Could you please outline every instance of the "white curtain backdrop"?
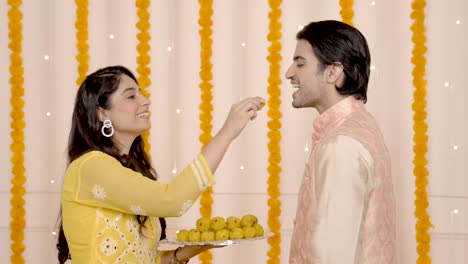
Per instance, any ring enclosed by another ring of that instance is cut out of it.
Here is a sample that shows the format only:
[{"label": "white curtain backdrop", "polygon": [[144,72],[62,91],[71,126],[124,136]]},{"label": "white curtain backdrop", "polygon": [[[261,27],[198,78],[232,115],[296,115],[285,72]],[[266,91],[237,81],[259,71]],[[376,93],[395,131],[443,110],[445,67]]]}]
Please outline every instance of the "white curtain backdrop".
[{"label": "white curtain backdrop", "polygon": [[[25,135],[26,201],[25,258],[27,263],[56,263],[54,231],[60,204],[61,183],[66,164],[66,149],[77,78],[75,23],[75,0],[24,0],[22,5],[25,106]],[[427,59],[429,147],[429,212],[433,223],[431,255],[434,263],[468,263],[468,185],[466,165],[468,161],[467,93],[465,89],[468,54],[468,0],[428,1],[426,11],[427,43]],[[410,0],[357,0],[354,5],[354,24],[365,34],[370,46],[373,66],[368,95],[368,108],[376,117],[382,129],[392,156],[392,167],[397,206],[397,246],[399,263],[415,263],[417,257],[415,237],[413,156],[412,85]],[[162,180],[169,180],[199,152],[199,114],[200,92],[199,88],[200,50],[198,30],[198,0],[152,0],[151,5],[151,111],[151,154],[156,168]],[[247,96],[267,96],[268,60],[267,62],[268,1],[224,0],[214,1],[213,28],[213,56],[214,132],[220,128],[232,104]],[[228,216],[252,213],[258,216],[261,223],[267,227],[267,119],[266,108],[232,145],[217,171],[214,195],[213,215]],[[282,254],[281,263],[287,263],[298,189],[311,140],[312,123],[317,114],[314,109],[298,110],[291,107],[292,88],[284,77],[281,87],[282,134],[281,147]],[[136,74],[137,16],[134,0],[89,0],[89,17],[90,72],[108,65],[125,65]],[[0,0],[0,249],[0,263],[10,263],[10,198],[11,178],[10,97],[7,0]],[[295,35],[300,26],[314,20],[333,19],[340,20],[339,1],[299,0],[282,0],[282,53],[281,71],[283,75],[291,62],[296,42]],[[267,240],[240,244],[215,250],[213,263],[266,263]],[[169,219],[169,236],[179,229],[192,227],[199,216],[198,203],[180,219]],[[196,258],[189,263],[199,263]]]}]

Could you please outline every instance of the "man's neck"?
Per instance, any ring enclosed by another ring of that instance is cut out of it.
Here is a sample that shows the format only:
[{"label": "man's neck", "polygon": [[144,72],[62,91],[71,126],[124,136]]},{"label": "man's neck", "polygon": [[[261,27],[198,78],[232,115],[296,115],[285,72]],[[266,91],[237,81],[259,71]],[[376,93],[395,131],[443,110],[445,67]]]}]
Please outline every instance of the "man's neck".
[{"label": "man's neck", "polygon": [[327,110],[336,104],[345,99],[350,95],[342,95],[337,92],[332,94],[331,94],[322,101],[322,104],[317,106],[316,108],[320,115],[321,114],[322,114]]}]

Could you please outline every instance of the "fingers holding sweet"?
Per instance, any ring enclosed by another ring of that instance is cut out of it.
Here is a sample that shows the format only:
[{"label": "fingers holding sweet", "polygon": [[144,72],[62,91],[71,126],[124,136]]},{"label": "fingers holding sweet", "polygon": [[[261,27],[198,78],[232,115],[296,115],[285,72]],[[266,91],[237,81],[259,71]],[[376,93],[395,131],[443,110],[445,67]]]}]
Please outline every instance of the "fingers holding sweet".
[{"label": "fingers holding sweet", "polygon": [[259,97],[255,97],[251,98],[247,98],[237,103],[232,106],[228,116],[223,126],[222,130],[225,135],[229,135],[229,138],[232,139],[236,138],[245,127],[250,120],[254,120],[257,116],[257,112],[262,108],[262,101],[264,104],[264,99]]},{"label": "fingers holding sweet", "polygon": [[253,110],[251,110],[247,113],[249,114],[249,118],[250,120],[254,120],[257,116],[257,111]]}]

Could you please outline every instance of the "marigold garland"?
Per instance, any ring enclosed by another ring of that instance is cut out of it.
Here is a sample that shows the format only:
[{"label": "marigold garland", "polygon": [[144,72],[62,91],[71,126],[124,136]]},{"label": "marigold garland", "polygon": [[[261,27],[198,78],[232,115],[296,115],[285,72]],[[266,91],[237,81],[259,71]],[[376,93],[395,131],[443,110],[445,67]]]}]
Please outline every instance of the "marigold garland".
[{"label": "marigold garland", "polygon": [[[212,78],[212,65],[211,61],[212,49],[212,38],[211,40],[212,31],[211,27],[213,23],[212,19],[213,11],[213,0],[199,0],[199,23],[200,27],[199,31],[201,48],[200,53],[201,65],[200,74],[201,82],[199,86],[201,91],[201,102],[199,106],[200,112],[200,124],[201,132],[199,139],[202,144],[202,149],[206,146],[212,138],[212,115],[213,107],[212,102],[213,96],[211,91],[213,86],[211,82]],[[212,195],[213,191],[211,187],[202,193],[200,200],[200,214],[204,217],[211,217],[213,200]],[[208,250],[199,255],[199,258],[202,264],[210,264],[212,260],[212,254]]]},{"label": "marigold garland", "polygon": [[[149,33],[150,25],[149,18],[150,20],[150,14],[148,10],[150,4],[150,0],[136,0],[137,13],[139,20],[136,25],[139,32],[137,35],[138,42],[137,47],[138,54],[137,59],[137,72],[139,75],[137,79],[143,95],[150,98],[150,94],[147,88],[151,85],[151,81],[150,76],[151,70],[149,66],[151,59],[149,52],[151,47],[149,42],[151,38]],[[142,136],[145,143],[145,148],[146,154],[150,152],[149,132],[145,132]]]},{"label": "marigold garland", "polygon": [[412,105],[414,124],[414,135],[413,139],[414,143],[414,158],[413,160],[416,190],[415,191],[415,215],[417,219],[416,228],[416,236],[418,257],[417,264],[426,263],[433,263],[429,255],[431,238],[428,230],[433,227],[427,209],[429,204],[428,200],[426,187],[428,183],[428,171],[426,167],[428,162],[425,156],[427,152],[427,140],[428,142],[427,130],[428,126],[425,120],[427,115],[426,108],[426,83],[425,76],[426,62],[425,55],[427,48],[425,44],[426,40],[425,31],[426,31],[424,23],[425,15],[424,9],[426,5],[425,0],[414,0],[412,3],[412,9],[411,18],[414,22],[411,27],[412,33],[412,40],[414,44],[411,61],[414,65],[413,72],[413,84],[415,88],[413,95],[414,101]]},{"label": "marigold garland", "polygon": [[88,40],[88,0],[75,0],[76,6],[76,19],[75,23],[77,43],[77,47],[78,53],[76,57],[78,64],[78,77],[76,82],[79,87],[85,79],[89,68],[89,59],[90,57],[88,53],[89,49]]},{"label": "marigold garland", "polygon": [[25,216],[25,204],[24,195],[26,191],[24,187],[26,180],[24,162],[24,152],[25,148],[24,141],[24,129],[25,125],[23,108],[24,104],[23,96],[24,94],[23,59],[21,54],[22,48],[22,19],[23,15],[20,8],[22,4],[22,0],[9,0],[7,4],[11,7],[8,12],[9,24],[8,22],[9,32],[9,49],[11,50],[10,59],[10,71],[11,97],[10,101],[11,105],[11,111],[10,115],[12,119],[11,124],[12,129],[11,134],[12,142],[10,146],[12,153],[12,173],[13,175],[11,180],[12,186],[10,190],[11,194],[11,207],[10,214],[11,218],[10,225],[10,234],[12,255],[10,257],[11,263],[17,264],[24,263],[23,253],[25,249],[24,240],[24,229],[26,225]]},{"label": "marigold garland", "polygon": [[353,24],[352,20],[354,16],[353,5],[354,1],[352,0],[340,0],[339,3],[341,7],[340,16],[341,14],[342,20],[343,22],[352,26],[353,26]]},{"label": "marigold garland", "polygon": [[282,11],[280,7],[282,0],[269,0],[270,11],[269,14],[269,32],[267,39],[271,43],[268,49],[269,53],[267,59],[269,62],[268,95],[269,93],[268,104],[269,107],[268,114],[269,119],[268,124],[269,129],[268,134],[269,142],[268,144],[269,156],[268,160],[269,164],[267,169],[269,174],[268,183],[268,190],[269,198],[268,203],[269,209],[267,222],[270,230],[274,235],[267,240],[270,245],[268,253],[268,263],[273,264],[280,263],[281,245],[281,236],[280,232],[281,224],[280,220],[281,212],[281,202],[279,198],[281,193],[279,188],[280,184],[280,174],[282,170],[280,165],[281,159],[280,145],[281,137],[281,118],[282,114],[280,110],[281,103],[280,94],[281,96],[280,86],[281,82],[280,63],[282,58],[280,54],[282,48],[280,41],[282,36],[281,31],[282,25],[280,21]]}]

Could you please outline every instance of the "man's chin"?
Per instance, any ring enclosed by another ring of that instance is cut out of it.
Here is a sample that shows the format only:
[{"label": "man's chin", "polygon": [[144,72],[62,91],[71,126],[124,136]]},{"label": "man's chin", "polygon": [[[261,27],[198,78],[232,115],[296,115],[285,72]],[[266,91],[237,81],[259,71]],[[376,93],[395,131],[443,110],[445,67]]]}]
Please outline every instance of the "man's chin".
[{"label": "man's chin", "polygon": [[299,109],[297,108],[301,108],[304,107],[296,102],[295,104],[294,100],[291,104],[293,107],[294,108]]}]

